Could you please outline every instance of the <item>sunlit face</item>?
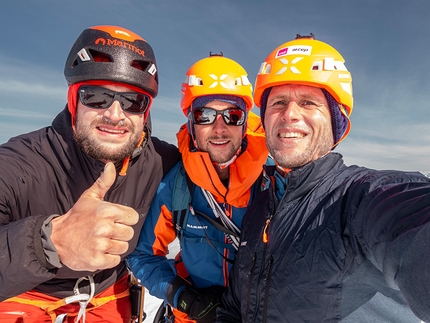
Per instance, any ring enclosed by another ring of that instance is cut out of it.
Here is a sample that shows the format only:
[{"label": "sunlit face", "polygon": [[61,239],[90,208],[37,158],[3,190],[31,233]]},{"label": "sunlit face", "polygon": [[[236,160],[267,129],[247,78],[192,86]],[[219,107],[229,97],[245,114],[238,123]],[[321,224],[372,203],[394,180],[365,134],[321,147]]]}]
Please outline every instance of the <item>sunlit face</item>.
[{"label": "sunlit face", "polygon": [[[212,162],[223,163],[231,160],[241,146],[242,138],[242,132],[243,126],[227,125],[224,121],[222,115],[217,115],[216,121],[212,124],[208,125],[194,125],[195,134],[195,138],[199,149],[202,151],[208,152]],[[236,108],[236,105],[221,101],[213,101],[204,106],[220,111],[230,108]]]},{"label": "sunlit face", "polygon": [[321,89],[316,87],[301,85],[289,84],[273,87],[268,98],[265,116],[265,121],[266,141],[269,151],[279,165],[285,168],[292,168],[301,166],[317,159],[331,151],[334,143],[332,129],[330,112],[327,101]]},{"label": "sunlit face", "polygon": [[[114,101],[110,107],[106,109],[95,109],[84,106],[78,98],[76,114],[75,133],[75,138],[85,153],[103,162],[111,161],[116,162],[120,161],[131,154],[137,146],[141,138],[144,125],[144,114],[132,114],[122,111],[119,101]],[[119,92],[131,92],[133,91],[124,86],[104,85],[105,88]]]}]

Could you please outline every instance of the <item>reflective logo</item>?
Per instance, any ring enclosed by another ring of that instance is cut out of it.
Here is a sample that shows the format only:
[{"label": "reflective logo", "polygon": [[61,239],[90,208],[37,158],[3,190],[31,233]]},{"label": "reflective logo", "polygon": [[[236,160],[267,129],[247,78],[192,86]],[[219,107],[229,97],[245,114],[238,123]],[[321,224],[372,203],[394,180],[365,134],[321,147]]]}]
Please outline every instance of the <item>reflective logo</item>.
[{"label": "reflective logo", "polygon": [[293,59],[289,65],[289,61],[285,58],[280,58],[279,60],[283,65],[287,65],[288,66],[284,66],[275,74],[278,75],[282,74],[289,69],[292,73],[297,74],[301,74],[301,73],[297,67],[293,65],[295,64],[304,58],[302,57],[297,57]]}]

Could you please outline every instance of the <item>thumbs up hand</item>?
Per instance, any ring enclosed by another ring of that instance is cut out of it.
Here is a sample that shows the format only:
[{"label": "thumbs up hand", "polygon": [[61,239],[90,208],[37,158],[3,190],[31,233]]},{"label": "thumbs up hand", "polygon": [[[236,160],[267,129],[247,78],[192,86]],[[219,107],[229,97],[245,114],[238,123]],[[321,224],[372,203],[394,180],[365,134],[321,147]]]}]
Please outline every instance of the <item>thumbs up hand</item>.
[{"label": "thumbs up hand", "polygon": [[91,187],[84,192],[72,208],[65,214],[52,220],[52,229],[51,240],[56,248],[61,262],[66,266],[77,271],[95,271],[114,267],[120,263],[121,257],[128,249],[128,241],[133,237],[134,233],[132,226],[138,222],[138,215],[136,211],[129,207],[104,201],[104,196],[116,179],[116,171],[113,163],[107,163],[103,173]]}]

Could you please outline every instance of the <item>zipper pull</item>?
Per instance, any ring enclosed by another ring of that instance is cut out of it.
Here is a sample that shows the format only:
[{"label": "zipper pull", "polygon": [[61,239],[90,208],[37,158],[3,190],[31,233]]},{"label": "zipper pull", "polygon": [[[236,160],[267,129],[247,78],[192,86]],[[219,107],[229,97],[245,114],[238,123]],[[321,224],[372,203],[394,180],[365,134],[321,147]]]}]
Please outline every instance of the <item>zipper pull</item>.
[{"label": "zipper pull", "polygon": [[266,243],[268,242],[268,237],[267,230],[273,216],[272,214],[266,221],[265,226],[263,232],[263,242]]}]

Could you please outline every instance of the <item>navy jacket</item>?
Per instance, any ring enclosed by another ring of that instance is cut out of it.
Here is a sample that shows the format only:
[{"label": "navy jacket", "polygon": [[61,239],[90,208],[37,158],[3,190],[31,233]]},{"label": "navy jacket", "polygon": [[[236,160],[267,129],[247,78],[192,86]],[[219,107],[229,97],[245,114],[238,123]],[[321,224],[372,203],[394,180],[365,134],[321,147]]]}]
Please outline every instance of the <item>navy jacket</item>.
[{"label": "navy jacket", "polygon": [[[396,171],[379,171],[355,166],[345,167],[340,154],[333,153],[288,173],[288,184],[282,199],[278,201],[272,188],[259,194],[245,215],[242,226],[241,243],[233,269],[231,284],[223,299],[223,304],[218,310],[218,322],[391,322],[413,322],[430,321],[430,179],[419,173],[408,173]],[[263,233],[268,241],[263,241]]]}]

